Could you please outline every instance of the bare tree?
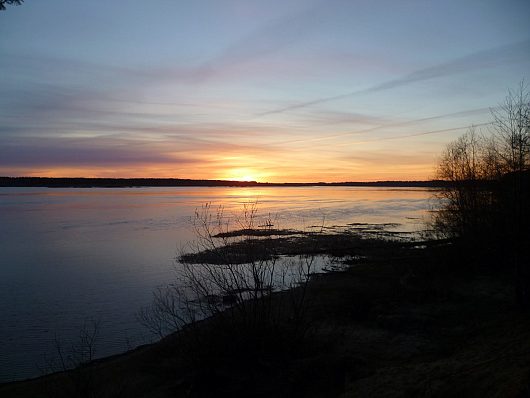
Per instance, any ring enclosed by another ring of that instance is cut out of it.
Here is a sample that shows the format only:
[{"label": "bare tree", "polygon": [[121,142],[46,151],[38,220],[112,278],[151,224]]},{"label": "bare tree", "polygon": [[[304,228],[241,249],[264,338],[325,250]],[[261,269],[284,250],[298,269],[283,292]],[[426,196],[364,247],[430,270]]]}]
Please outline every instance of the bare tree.
[{"label": "bare tree", "polygon": [[456,140],[448,144],[443,153],[439,164],[437,173],[439,178],[451,181],[464,181],[475,180],[480,177],[479,159],[480,147],[480,139],[473,126],[467,132]]},{"label": "bare tree", "polygon": [[498,262],[503,264],[505,268],[514,270],[517,302],[523,307],[530,308],[530,271],[527,245],[530,238],[529,206],[530,134],[530,94],[527,85],[522,81],[516,91],[509,91],[503,103],[496,109],[492,111],[493,118],[491,136],[487,137],[477,134],[473,128],[465,134],[447,146],[441,157],[438,168],[438,177],[451,183],[442,193],[442,206],[436,214],[434,221],[435,230],[446,236],[462,238],[466,242],[477,243],[490,250],[494,247],[503,252]]},{"label": "bare tree", "polygon": [[442,208],[438,211],[435,221],[435,225],[438,231],[447,236],[456,237],[479,237],[477,233],[484,228],[483,222],[487,217],[488,211],[491,210],[492,198],[491,192],[487,189],[486,182],[495,178],[498,169],[496,155],[492,142],[476,132],[475,128],[471,127],[467,132],[456,140],[447,145],[440,159],[436,177],[451,183],[440,193],[443,204]]},{"label": "bare tree", "polygon": [[529,189],[530,151],[530,94],[528,86],[523,79],[515,91],[509,91],[507,97],[497,110],[492,111],[494,118],[494,135],[498,152],[507,175],[504,179],[503,188],[500,194],[501,198],[504,241],[509,250],[506,259],[515,268],[516,280],[516,298],[519,305],[524,308],[530,308],[530,271],[527,245],[530,237],[528,193]]},{"label": "bare tree", "polygon": [[503,160],[499,153],[494,135],[482,136],[481,155],[481,160],[480,164],[481,170],[480,174],[483,179],[490,181],[497,181],[501,179],[505,172],[505,168],[503,164]]},{"label": "bare tree", "polygon": [[506,172],[520,172],[529,169],[530,165],[530,95],[528,90],[528,86],[523,80],[516,91],[509,90],[508,94],[503,103],[496,109],[492,110],[493,119],[494,132],[498,153],[503,162]]}]

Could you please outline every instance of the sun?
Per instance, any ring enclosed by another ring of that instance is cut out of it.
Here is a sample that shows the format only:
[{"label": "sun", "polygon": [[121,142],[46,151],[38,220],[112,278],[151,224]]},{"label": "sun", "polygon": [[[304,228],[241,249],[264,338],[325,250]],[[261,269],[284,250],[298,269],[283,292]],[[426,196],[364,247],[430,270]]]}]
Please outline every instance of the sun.
[{"label": "sun", "polygon": [[239,181],[258,181],[260,175],[254,170],[250,168],[234,168],[229,170],[225,173],[225,177],[222,178],[226,180]]}]

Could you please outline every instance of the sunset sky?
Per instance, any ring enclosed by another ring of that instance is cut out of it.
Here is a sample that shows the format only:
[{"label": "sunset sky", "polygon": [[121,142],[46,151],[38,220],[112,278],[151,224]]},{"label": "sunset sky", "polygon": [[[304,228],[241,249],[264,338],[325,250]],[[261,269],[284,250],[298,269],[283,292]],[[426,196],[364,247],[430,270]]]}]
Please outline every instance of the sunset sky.
[{"label": "sunset sky", "polygon": [[164,177],[251,180],[277,182],[407,180],[431,178],[440,150],[473,123],[486,130],[492,109],[524,78],[530,80],[530,8],[529,0],[469,1],[390,0],[386,1],[306,1],[138,0],[119,1],[29,0],[0,12],[0,176]]}]

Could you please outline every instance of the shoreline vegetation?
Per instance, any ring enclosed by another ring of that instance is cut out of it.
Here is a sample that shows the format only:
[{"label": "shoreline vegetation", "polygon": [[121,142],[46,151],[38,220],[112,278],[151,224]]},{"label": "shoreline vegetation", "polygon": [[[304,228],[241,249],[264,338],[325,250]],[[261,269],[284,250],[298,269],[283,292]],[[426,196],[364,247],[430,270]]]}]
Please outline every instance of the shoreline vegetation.
[{"label": "shoreline vegetation", "polygon": [[[222,293],[207,296],[208,317],[187,322],[155,343],[141,346],[120,355],[79,363],[75,369],[63,369],[39,378],[0,385],[0,397],[161,397],[172,396],[195,397],[363,397],[368,396],[403,397],[416,396],[523,397],[530,392],[530,317],[513,305],[513,279],[497,258],[489,262],[471,252],[457,239],[435,239],[417,236],[397,239],[384,231],[396,225],[378,224],[354,224],[338,229],[315,228],[315,232],[275,229],[269,224],[259,227],[254,206],[245,212],[247,223],[237,230],[215,222],[224,219],[222,212],[212,216],[212,209],[207,205],[196,213],[197,232],[207,241],[180,255],[180,261],[190,266],[192,277],[197,278],[196,267],[219,264],[272,264],[270,259],[282,256],[329,256],[337,266],[326,272],[311,273],[305,282],[292,284],[288,290],[267,290],[259,284],[259,297],[247,296],[256,286],[232,294],[247,294],[243,300],[226,302]],[[167,296],[162,295],[163,311],[167,310]],[[215,291],[210,284],[206,292]],[[207,246],[210,238],[215,246]]]},{"label": "shoreline vegetation", "polygon": [[0,176],[0,187],[37,187],[60,188],[121,188],[144,187],[279,187],[334,186],[371,187],[417,187],[436,188],[447,187],[449,182],[441,180],[417,181],[384,181],[362,182],[325,182],[303,183],[276,183],[249,181],[207,180],[180,179],[178,178],[63,178],[41,177],[12,177]]},{"label": "shoreline vegetation", "polygon": [[[264,240],[280,254],[314,254],[331,256],[343,267],[338,271],[312,274],[306,286],[292,286],[288,291],[276,291],[255,301],[254,314],[265,304],[278,315],[250,325],[237,309],[248,301],[241,302],[186,325],[155,343],[138,347],[126,353],[81,364],[75,369],[50,374],[39,378],[0,385],[0,397],[156,397],[175,396],[198,397],[272,397],[366,397],[370,396],[403,397],[417,396],[522,397],[530,393],[530,317],[513,306],[513,281],[507,271],[494,263],[486,264],[469,255],[455,239],[390,239],[366,235],[364,230],[375,231],[385,228],[375,225],[352,225],[353,229],[331,232],[302,233],[298,231],[251,228],[236,230],[214,239],[236,239],[236,245],[250,245],[243,252],[257,253],[253,245]],[[187,261],[194,266],[211,261],[212,254],[203,250]],[[303,317],[294,322],[295,305],[304,294]],[[231,246],[227,250],[238,253],[242,249]]]}]

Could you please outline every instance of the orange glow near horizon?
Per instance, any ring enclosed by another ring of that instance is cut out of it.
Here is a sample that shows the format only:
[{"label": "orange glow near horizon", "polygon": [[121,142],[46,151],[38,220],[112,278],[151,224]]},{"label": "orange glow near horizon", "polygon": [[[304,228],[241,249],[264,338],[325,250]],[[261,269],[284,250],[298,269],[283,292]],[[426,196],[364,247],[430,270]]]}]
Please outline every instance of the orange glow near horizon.
[{"label": "orange glow near horizon", "polygon": [[267,180],[265,175],[251,168],[233,168],[225,171],[221,174],[223,176],[219,179],[225,180],[238,181],[252,181],[263,182]]},{"label": "orange glow near horizon", "polygon": [[[309,183],[316,182],[376,181],[395,180],[427,180],[433,178],[436,158],[429,154],[394,154],[390,152],[374,155],[360,150],[341,152],[326,150],[321,143],[318,147],[300,148],[279,148],[272,150],[262,147],[261,152],[255,149],[249,151],[225,149],[220,145],[205,151],[200,150],[192,151],[181,157],[175,155],[163,162],[136,163],[132,162],[86,165],[51,165],[44,167],[0,168],[0,175],[11,176],[53,177],[120,178],[167,178],[250,181],[278,183],[289,182]],[[161,149],[161,160],[164,153]]]},{"label": "orange glow near horizon", "polygon": [[0,168],[0,175],[11,176],[66,178],[168,178],[195,179],[245,181],[268,182],[274,183],[293,182],[309,183],[314,182],[378,181],[391,180],[428,180],[434,178],[434,165],[426,164],[418,167],[410,168],[396,166],[373,169],[363,168],[359,170],[342,170],[338,168],[332,172],[309,167],[301,169],[294,166],[275,169],[268,168],[264,170],[256,167],[227,167],[217,166],[213,172],[207,167],[199,165],[192,167],[173,169],[164,165],[135,166],[121,168],[87,167],[49,167],[36,170],[24,169],[13,170]]}]

